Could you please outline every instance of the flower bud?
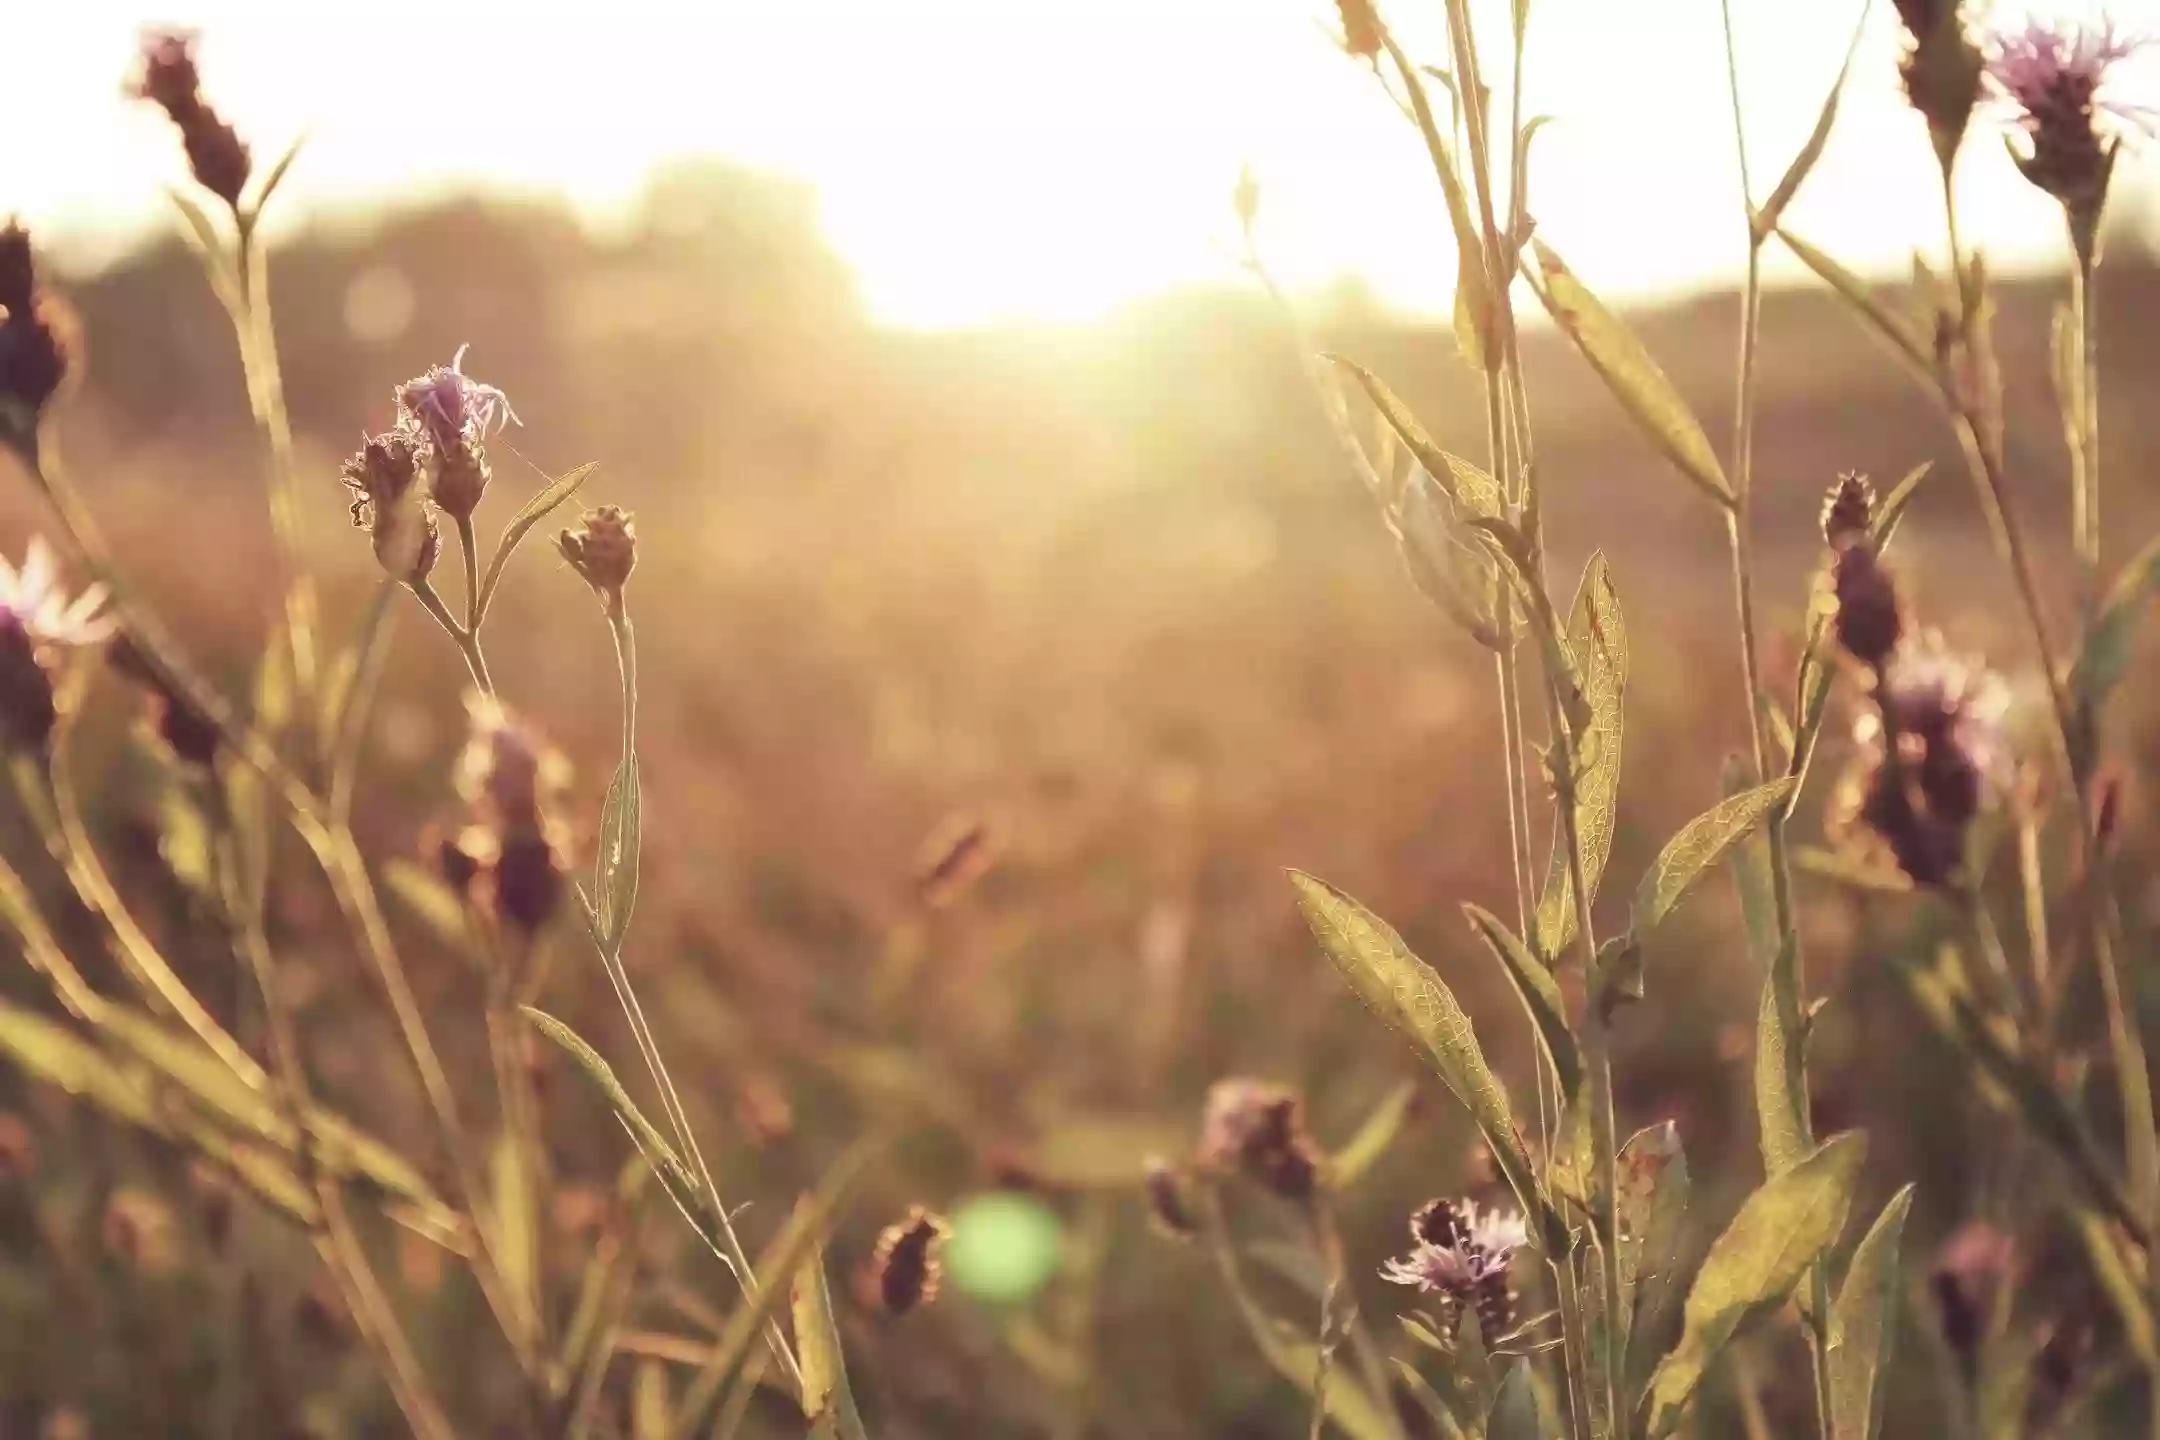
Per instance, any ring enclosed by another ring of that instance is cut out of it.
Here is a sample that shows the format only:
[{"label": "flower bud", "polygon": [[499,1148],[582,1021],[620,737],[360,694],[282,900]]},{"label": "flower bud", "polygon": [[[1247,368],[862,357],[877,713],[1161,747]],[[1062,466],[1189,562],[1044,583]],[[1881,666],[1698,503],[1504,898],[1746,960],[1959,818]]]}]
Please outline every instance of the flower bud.
[{"label": "flower bud", "polygon": [[1875,497],[1873,488],[1866,476],[1858,472],[1844,472],[1826,494],[1821,515],[1821,527],[1826,543],[1836,550],[1869,537],[1874,513]]},{"label": "flower bud", "polygon": [[558,549],[564,558],[610,607],[620,604],[621,592],[635,565],[636,536],[633,515],[613,505],[584,512],[577,527],[563,530],[558,537]]},{"label": "flower bud", "polygon": [[1836,599],[1835,634],[1840,645],[1864,666],[1879,667],[1888,661],[1903,632],[1901,605],[1893,577],[1881,564],[1872,543],[1849,541],[1837,556],[1833,572],[1833,586]]},{"label": "flower bud", "polygon": [[911,1208],[904,1218],[882,1232],[873,1253],[870,1270],[871,1288],[881,1309],[896,1318],[935,1300],[943,1272],[939,1252],[950,1231],[945,1221],[918,1205]]},{"label": "flower bud", "polygon": [[1196,1159],[1209,1169],[1244,1174],[1285,1200],[1304,1201],[1318,1188],[1318,1152],[1304,1126],[1301,1101],[1294,1091],[1248,1079],[1218,1081],[1208,1094]]},{"label": "flower bud", "polygon": [[251,172],[251,153],[232,128],[201,97],[199,73],[193,55],[194,33],[165,29],[144,32],[141,48],[141,73],[134,89],[137,97],[160,106],[178,130],[195,180],[237,211],[240,197]]}]

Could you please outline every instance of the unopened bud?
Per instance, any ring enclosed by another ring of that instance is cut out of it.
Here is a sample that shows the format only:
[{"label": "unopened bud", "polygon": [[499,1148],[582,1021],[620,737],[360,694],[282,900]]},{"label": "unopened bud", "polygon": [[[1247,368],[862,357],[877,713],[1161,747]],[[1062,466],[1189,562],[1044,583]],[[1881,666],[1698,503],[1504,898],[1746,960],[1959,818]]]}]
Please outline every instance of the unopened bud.
[{"label": "unopened bud", "polygon": [[1858,472],[1844,472],[1826,494],[1821,517],[1821,525],[1825,540],[1833,549],[1843,549],[1848,542],[1869,538],[1874,513],[1875,497],[1873,487],[1866,476]]},{"label": "unopened bud", "polygon": [[635,566],[636,556],[636,535],[633,515],[615,506],[605,506],[583,513],[578,526],[559,532],[558,549],[566,561],[610,607],[620,603],[622,590]]},{"label": "unopened bud", "polygon": [[905,1217],[882,1233],[874,1251],[870,1270],[871,1288],[881,1309],[896,1318],[933,1301],[942,1278],[942,1263],[939,1252],[950,1231],[944,1220],[920,1206],[913,1206]]}]

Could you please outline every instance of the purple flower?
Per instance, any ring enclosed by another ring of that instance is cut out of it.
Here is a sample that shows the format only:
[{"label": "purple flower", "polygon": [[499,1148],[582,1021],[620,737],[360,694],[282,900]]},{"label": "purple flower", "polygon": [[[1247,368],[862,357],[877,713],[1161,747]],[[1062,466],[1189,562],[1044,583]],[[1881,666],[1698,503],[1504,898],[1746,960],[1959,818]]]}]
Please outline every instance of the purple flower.
[{"label": "purple flower", "polygon": [[1512,1256],[1527,1243],[1527,1227],[1523,1215],[1495,1207],[1481,1211],[1474,1201],[1441,1199],[1430,1202],[1413,1215],[1410,1227],[1416,1246],[1407,1256],[1389,1260],[1379,1273],[1388,1281],[1440,1296],[1444,1322],[1451,1330],[1466,1300],[1477,1312],[1481,1331],[1488,1343],[1498,1340],[1513,1325],[1515,1296],[1509,1280]]},{"label": "purple flower", "polygon": [[2153,37],[2124,31],[2101,13],[2088,21],[2028,19],[2022,27],[2003,28],[1986,45],[1986,72],[1992,90],[2026,143],[2014,156],[2028,179],[2070,210],[2081,249],[2093,244],[2117,145],[2127,137],[2160,133],[2160,110],[2136,98],[2136,89],[2122,85],[2124,65],[2153,46]]},{"label": "purple flower", "polygon": [[521,423],[502,390],[464,375],[460,366],[469,345],[459,347],[449,367],[436,366],[397,388],[400,427],[426,439],[438,454],[454,453],[468,438],[476,442],[510,422]]}]

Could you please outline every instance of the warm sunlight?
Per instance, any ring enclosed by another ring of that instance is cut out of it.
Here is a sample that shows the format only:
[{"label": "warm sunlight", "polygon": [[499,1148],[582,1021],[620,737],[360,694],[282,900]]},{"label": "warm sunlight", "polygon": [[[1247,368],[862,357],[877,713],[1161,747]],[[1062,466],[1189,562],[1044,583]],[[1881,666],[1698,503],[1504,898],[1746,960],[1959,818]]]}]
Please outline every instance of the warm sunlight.
[{"label": "warm sunlight", "polygon": [[[137,25],[154,18],[203,28],[202,68],[244,132],[268,149],[305,127],[313,137],[287,193],[316,209],[403,193],[419,182],[565,189],[602,220],[662,157],[711,152],[808,178],[875,314],[910,327],[1085,318],[1167,287],[1228,280],[1226,194],[1244,162],[1261,178],[1269,259],[1300,286],[1356,274],[1394,304],[1433,310],[1449,302],[1451,241],[1414,137],[1363,72],[1327,45],[1328,0],[795,0],[682,6],[625,0],[600,10],[461,0],[406,23],[373,6],[198,0],[161,9],[100,0],[38,10],[22,53],[35,58],[0,94],[0,133],[52,137],[0,151],[0,194],[35,226],[104,248],[157,213],[174,161],[160,123],[120,99]],[[1555,116],[1536,141],[1533,207],[1545,235],[1606,292],[1654,295],[1728,278],[1740,252],[1724,70],[1713,0],[1537,0],[1525,113]],[[1880,142],[1913,121],[1896,92],[1894,14],[1875,6],[1840,132],[1791,217],[1794,226],[1849,258],[1902,271],[1905,253],[1885,237],[1924,233],[1933,190],[1924,146]],[[1861,7],[1853,3],[1739,7],[1757,188],[1767,188],[1806,133]],[[2057,222],[1990,144],[1970,147],[1962,170],[1972,234],[2007,261],[2045,256]],[[1389,7],[1414,53],[1440,50],[1439,4]],[[2128,0],[2112,10],[2133,25],[2160,19],[2160,0]]]}]

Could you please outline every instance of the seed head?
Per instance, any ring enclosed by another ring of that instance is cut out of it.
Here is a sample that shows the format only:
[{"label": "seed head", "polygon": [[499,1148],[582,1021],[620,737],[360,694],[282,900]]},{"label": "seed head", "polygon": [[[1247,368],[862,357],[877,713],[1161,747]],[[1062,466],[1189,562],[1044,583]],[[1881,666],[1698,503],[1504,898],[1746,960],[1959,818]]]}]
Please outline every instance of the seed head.
[{"label": "seed head", "polygon": [[1224,1173],[1242,1173],[1287,1201],[1303,1201],[1312,1195],[1318,1184],[1318,1152],[1304,1126],[1301,1099],[1290,1089],[1250,1079],[1235,1078],[1217,1082],[1208,1093],[1196,1159],[1203,1167]]},{"label": "seed head", "polygon": [[560,554],[611,609],[620,604],[622,591],[636,563],[636,533],[633,515],[615,506],[603,506],[583,513],[577,526],[560,531],[557,543]]},{"label": "seed head", "polygon": [[1986,72],[1991,90],[2025,143],[2012,151],[2027,179],[2064,205],[2082,252],[2093,243],[2118,145],[2126,136],[2154,134],[2160,110],[2123,94],[2118,81],[2125,63],[2153,44],[2151,37],[2128,34],[2104,16],[2089,24],[2029,20],[2023,27],[2003,30],[1990,38],[1986,50]]},{"label": "seed head", "polygon": [[1184,1177],[1161,1157],[1150,1157],[1146,1163],[1144,1189],[1151,1221],[1156,1230],[1168,1238],[1183,1241],[1191,1240],[1199,1231],[1187,1198]]},{"label": "seed head", "polygon": [[1928,124],[1939,163],[1947,170],[1956,155],[1980,97],[1984,64],[1980,49],[1973,43],[1960,14],[1960,0],[1896,0],[1898,12],[1909,34],[1910,44],[1899,70],[1909,102]]},{"label": "seed head", "polygon": [[941,1248],[950,1231],[944,1220],[918,1205],[911,1207],[905,1217],[882,1232],[873,1253],[870,1274],[879,1305],[891,1316],[899,1317],[935,1299],[942,1275]]},{"label": "seed head", "polygon": [[1834,550],[1842,550],[1847,544],[1869,538],[1876,498],[1871,482],[1861,472],[1844,472],[1826,494],[1822,510],[1821,525],[1826,543]]},{"label": "seed head", "polygon": [[55,310],[37,287],[30,235],[17,221],[0,226],[0,430],[19,446],[35,434],[37,419],[60,386],[67,370],[66,356],[54,324]]},{"label": "seed head", "polygon": [[240,196],[252,169],[249,149],[203,98],[194,54],[195,32],[175,29],[146,30],[141,39],[139,75],[133,93],[161,108],[179,131],[194,179],[238,212]]},{"label": "seed head", "polygon": [[1381,52],[1384,29],[1372,0],[1336,0],[1343,31],[1343,47],[1346,53],[1361,59],[1373,60]]},{"label": "seed head", "polygon": [[1836,601],[1835,634],[1840,645],[1864,666],[1877,667],[1888,661],[1903,632],[1902,606],[1893,576],[1881,563],[1873,544],[1865,538],[1849,538],[1836,557],[1831,578]]}]

